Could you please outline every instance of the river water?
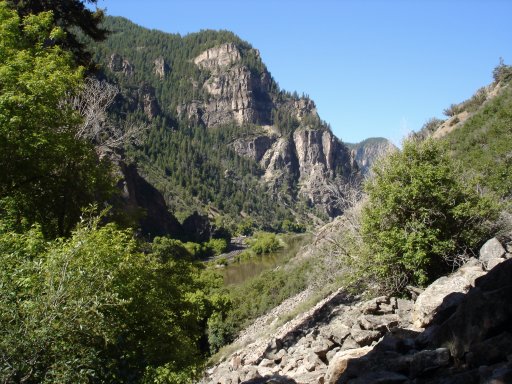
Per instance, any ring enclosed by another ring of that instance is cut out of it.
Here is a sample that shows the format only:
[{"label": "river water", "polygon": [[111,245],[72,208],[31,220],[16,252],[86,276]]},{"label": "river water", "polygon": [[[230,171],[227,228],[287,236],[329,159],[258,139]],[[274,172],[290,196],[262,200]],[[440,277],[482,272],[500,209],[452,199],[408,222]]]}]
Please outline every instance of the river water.
[{"label": "river water", "polygon": [[258,275],[267,270],[278,268],[296,255],[300,248],[310,240],[311,236],[307,234],[301,234],[299,235],[288,235],[284,237],[287,246],[277,252],[261,255],[256,255],[249,259],[250,260],[229,263],[222,271],[225,285],[240,284]]}]

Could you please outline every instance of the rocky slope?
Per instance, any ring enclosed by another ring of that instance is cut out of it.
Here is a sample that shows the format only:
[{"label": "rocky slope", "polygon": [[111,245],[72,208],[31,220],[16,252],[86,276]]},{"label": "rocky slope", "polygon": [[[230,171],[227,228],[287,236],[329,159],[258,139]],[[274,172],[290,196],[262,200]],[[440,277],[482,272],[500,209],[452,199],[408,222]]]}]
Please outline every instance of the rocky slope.
[{"label": "rocky slope", "polygon": [[511,250],[512,244],[508,238],[503,243],[494,237],[482,247],[479,259],[471,259],[452,275],[438,279],[422,292],[415,301],[389,297],[380,297],[367,301],[359,301],[337,290],[311,310],[277,329],[272,334],[234,352],[226,361],[210,368],[206,373],[202,383],[355,383],[511,383],[512,373],[511,353],[512,295],[512,255],[506,251]]},{"label": "rocky slope", "polygon": [[347,147],[351,150],[351,154],[357,163],[363,175],[367,174],[376,160],[389,152],[398,149],[395,145],[385,138],[369,138],[359,143],[353,144],[346,143]]}]

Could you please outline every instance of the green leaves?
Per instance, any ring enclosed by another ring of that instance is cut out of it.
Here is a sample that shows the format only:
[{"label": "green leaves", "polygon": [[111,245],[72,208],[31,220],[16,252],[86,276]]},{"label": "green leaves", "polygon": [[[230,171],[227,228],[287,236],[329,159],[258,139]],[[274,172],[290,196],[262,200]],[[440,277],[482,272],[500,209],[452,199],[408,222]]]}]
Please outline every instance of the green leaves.
[{"label": "green leaves", "polygon": [[30,382],[89,382],[94,378],[103,382],[129,382],[152,372],[170,370],[174,372],[189,371],[202,360],[198,344],[205,331],[206,319],[215,311],[224,311],[228,305],[226,297],[218,293],[210,297],[209,290],[220,285],[219,277],[203,275],[201,267],[177,255],[174,241],[167,239],[158,239],[152,252],[143,253],[129,231],[118,230],[111,224],[100,227],[98,218],[82,222],[69,239],[60,239],[49,242],[45,241],[39,228],[35,227],[23,234],[2,230],[0,234],[0,365],[0,382],[12,382],[23,376]]},{"label": "green leaves", "polygon": [[4,2],[0,2],[0,140],[0,200],[10,199],[10,209],[2,213],[42,224],[43,232],[49,237],[68,234],[78,220],[81,208],[95,201],[106,199],[114,191],[109,165],[104,161],[99,161],[93,148],[88,144],[74,139],[75,130],[79,120],[78,116],[65,101],[81,83],[84,69],[76,66],[70,53],[49,42],[62,35],[62,31],[54,25],[52,14],[47,12],[26,16],[21,23],[17,13],[9,9]]},{"label": "green leaves", "polygon": [[475,190],[470,188],[459,178],[460,172],[441,142],[430,140],[417,143],[412,141],[405,142],[401,152],[392,153],[374,168],[374,177],[367,181],[365,188],[368,198],[362,214],[362,233],[374,260],[368,263],[370,273],[377,276],[382,289],[386,291],[400,291],[408,284],[424,285],[444,272],[451,270],[450,258],[459,252],[474,248],[491,231],[487,221],[496,216],[497,208],[489,198],[478,195]]}]

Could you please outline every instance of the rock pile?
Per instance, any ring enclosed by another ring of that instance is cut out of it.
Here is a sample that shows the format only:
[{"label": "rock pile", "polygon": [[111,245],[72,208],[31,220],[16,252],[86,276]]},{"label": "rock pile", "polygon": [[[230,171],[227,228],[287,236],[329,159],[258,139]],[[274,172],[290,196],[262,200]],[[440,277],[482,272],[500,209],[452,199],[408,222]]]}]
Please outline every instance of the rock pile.
[{"label": "rock pile", "polygon": [[419,383],[512,383],[512,261],[506,247],[496,239],[492,239],[481,248],[480,260],[472,259],[450,276],[439,279],[421,293],[415,302],[386,296],[375,298],[369,301],[353,303],[341,292],[335,293],[297,326],[275,334],[257,354],[251,345],[234,353],[228,360],[210,369],[202,382],[219,384],[258,383]]}]

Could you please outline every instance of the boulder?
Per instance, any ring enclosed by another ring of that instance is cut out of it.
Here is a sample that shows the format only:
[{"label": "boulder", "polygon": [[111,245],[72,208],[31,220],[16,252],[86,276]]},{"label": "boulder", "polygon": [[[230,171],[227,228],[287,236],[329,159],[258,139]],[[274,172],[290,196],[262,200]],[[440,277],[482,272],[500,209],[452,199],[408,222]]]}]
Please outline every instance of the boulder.
[{"label": "boulder", "polygon": [[383,333],[379,331],[367,330],[361,330],[353,329],[351,333],[351,335],[354,341],[360,346],[366,346],[372,344],[372,343],[380,338],[382,334]]},{"label": "boulder", "polygon": [[388,331],[391,328],[396,327],[399,323],[399,317],[394,314],[388,314],[384,315],[365,315],[361,316],[358,320],[359,323],[364,330],[376,330],[382,332]]},{"label": "boulder", "polygon": [[414,305],[412,315],[413,325],[421,329],[427,326],[437,317],[439,321],[447,317],[456,305],[460,303],[464,296],[474,284],[475,280],[486,273],[477,260],[471,260],[458,270],[450,275],[439,278],[424,290],[418,297]]},{"label": "boulder", "polygon": [[349,363],[352,359],[356,359],[361,357],[365,355],[373,349],[370,347],[364,347],[360,348],[344,351],[337,352],[329,364],[325,377],[325,384],[335,384],[347,368]]},{"label": "boulder", "polygon": [[[439,326],[430,337],[431,345],[443,346],[448,347],[455,360],[463,362],[466,356],[473,364],[477,364],[477,359],[471,360],[471,353],[477,353],[476,347],[491,337],[501,335],[502,338],[506,337],[506,332],[512,333],[512,260],[506,260],[485,275],[476,280],[475,287],[464,298],[453,315]],[[483,352],[479,352],[483,359],[485,355],[484,349],[479,348]]]},{"label": "boulder", "polygon": [[479,257],[480,261],[484,262],[496,258],[502,258],[505,256],[506,252],[505,248],[502,245],[498,239],[494,237],[486,242],[481,248],[479,253]]}]

